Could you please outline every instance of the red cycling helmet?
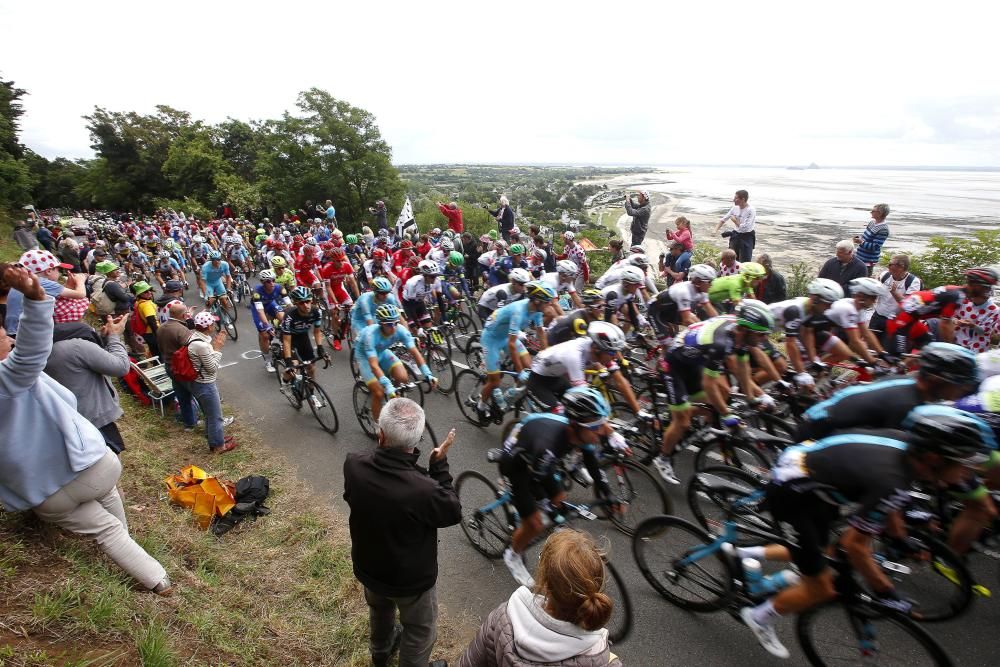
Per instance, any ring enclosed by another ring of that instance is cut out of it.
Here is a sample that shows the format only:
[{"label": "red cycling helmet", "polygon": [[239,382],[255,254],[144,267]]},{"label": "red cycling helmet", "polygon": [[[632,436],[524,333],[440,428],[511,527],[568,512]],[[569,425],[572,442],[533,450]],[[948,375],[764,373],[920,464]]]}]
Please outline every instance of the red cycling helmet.
[{"label": "red cycling helmet", "polygon": [[335,260],[341,260],[345,259],[346,255],[344,248],[340,247],[333,247],[330,253],[331,258]]},{"label": "red cycling helmet", "polygon": [[413,245],[411,241],[408,239],[406,239],[402,241],[400,245],[400,249],[412,249]]},{"label": "red cycling helmet", "polygon": [[969,284],[973,284],[989,286],[995,286],[1000,278],[997,271],[989,267],[979,267],[965,271],[964,274]]},{"label": "red cycling helmet", "polygon": [[335,247],[333,243],[329,241],[325,241],[320,244],[320,248],[325,251],[328,252],[334,249]]},{"label": "red cycling helmet", "polygon": [[375,248],[372,252],[372,258],[375,259],[384,260],[386,257],[386,251],[381,248]]}]

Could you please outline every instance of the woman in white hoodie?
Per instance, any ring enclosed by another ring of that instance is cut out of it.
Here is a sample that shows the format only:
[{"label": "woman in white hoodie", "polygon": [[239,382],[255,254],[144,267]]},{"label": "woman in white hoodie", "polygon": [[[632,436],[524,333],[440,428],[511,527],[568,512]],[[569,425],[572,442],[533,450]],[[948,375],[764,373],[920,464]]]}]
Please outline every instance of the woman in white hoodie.
[{"label": "woman in white hoodie", "polygon": [[621,667],[622,663],[610,650],[606,625],[612,614],[612,601],[603,591],[606,573],[600,552],[589,535],[570,529],[562,529],[551,535],[543,546],[535,577],[535,592],[525,587],[518,588],[506,602],[491,612],[458,662],[458,667],[528,667],[534,665],[562,665],[576,667]]}]

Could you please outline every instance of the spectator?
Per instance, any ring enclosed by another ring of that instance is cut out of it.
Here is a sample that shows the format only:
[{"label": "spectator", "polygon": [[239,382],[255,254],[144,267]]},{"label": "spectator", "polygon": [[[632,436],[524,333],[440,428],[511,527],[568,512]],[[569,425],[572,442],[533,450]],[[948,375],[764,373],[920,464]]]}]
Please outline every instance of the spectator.
[{"label": "spectator", "polygon": [[545,272],[552,272],[556,271],[556,267],[557,259],[551,242],[540,234],[535,234],[534,241],[535,248],[545,251],[546,255],[543,266],[544,266]]},{"label": "spectator", "polygon": [[757,262],[764,266],[766,273],[765,277],[755,286],[755,298],[768,304],[783,301],[787,299],[787,289],[785,277],[780,273],[774,270],[771,258],[765,253],[758,256]]},{"label": "spectator", "polygon": [[[57,299],[86,299],[86,293],[83,276],[69,274],[65,286],[58,282],[60,278],[60,269],[70,269],[70,265],[62,263],[51,253],[45,250],[35,249],[23,253],[19,260],[19,264],[37,276],[42,287],[48,295]],[[18,321],[22,313],[23,297],[15,288],[8,292],[5,326],[8,335],[16,336],[18,329]],[[57,308],[63,304],[57,303]]]},{"label": "spectator", "polygon": [[507,601],[492,611],[458,662],[458,667],[502,667],[525,664],[572,665],[578,667],[621,667],[621,662],[611,651],[606,626],[612,615],[612,601],[603,591],[606,573],[602,557],[591,537],[579,531],[564,529],[551,534],[542,548],[536,575],[535,592],[523,586],[517,589]]},{"label": "spectator", "polygon": [[194,316],[194,331],[191,335],[191,342],[187,349],[198,377],[190,385],[190,391],[200,407],[205,420],[205,431],[210,451],[216,455],[233,450],[238,446],[232,436],[224,437],[224,428],[233,423],[234,417],[223,418],[220,396],[216,383],[218,367],[222,356],[220,350],[225,345],[226,333],[221,331],[213,337],[208,333],[219,318],[206,310]]},{"label": "spectator", "polygon": [[[437,529],[457,524],[461,519],[461,507],[448,469],[447,452],[454,440],[454,429],[441,445],[431,452],[427,471],[416,464],[420,453],[416,448],[424,428],[424,412],[420,406],[405,397],[389,401],[382,409],[378,426],[378,448],[372,452],[348,454],[344,466],[345,499],[351,509],[349,518],[355,576],[363,586],[370,617],[370,649],[373,665],[387,665],[398,645],[400,667],[427,667],[435,641],[437,616],[436,581],[438,572],[437,553]],[[394,622],[398,608],[401,627]],[[444,661],[435,661],[432,666],[445,665]]]},{"label": "spectator", "polygon": [[649,199],[649,195],[647,191],[643,190],[638,192],[638,198],[637,205],[633,205],[631,195],[626,192],[625,196],[624,207],[627,215],[632,216],[630,228],[631,240],[631,244],[635,246],[641,246],[647,232],[652,209]]},{"label": "spectator", "polygon": [[589,264],[587,261],[585,251],[581,245],[575,239],[575,234],[571,231],[565,231],[563,235],[564,244],[562,253],[556,257],[560,260],[568,259],[576,264],[578,268],[578,272],[575,284],[577,291],[582,291],[583,287],[589,280]]},{"label": "spectator", "polygon": [[385,203],[381,200],[376,202],[376,207],[370,207],[369,212],[376,217],[376,226],[380,229],[388,229],[387,214]]},{"label": "spectator", "polygon": [[91,279],[89,287],[92,301],[96,295],[102,292],[112,301],[114,314],[129,313],[133,299],[119,281],[120,273],[120,267],[112,261],[106,260],[97,264],[95,268],[96,272],[95,276]]},{"label": "spectator", "polygon": [[57,257],[63,262],[72,266],[71,270],[75,273],[82,273],[80,258],[80,245],[71,234],[66,234],[60,238],[57,244]]},{"label": "spectator", "polygon": [[362,235],[364,239],[364,242],[367,248],[373,248],[374,244],[375,236],[372,230],[369,226],[362,226]]},{"label": "spectator", "polygon": [[[332,228],[337,228],[336,211],[331,199],[327,199],[325,202],[325,207],[323,210],[326,225]],[[320,207],[316,206],[318,210]]]},{"label": "spectator", "polygon": [[871,276],[874,265],[880,261],[882,247],[889,235],[889,224],[885,221],[891,210],[887,204],[878,204],[873,207],[871,212],[872,218],[861,235],[853,237],[853,242],[856,246],[856,256],[867,266],[867,275]]},{"label": "spectator", "polygon": [[726,222],[730,222],[736,227],[734,231],[722,234],[729,237],[729,247],[736,251],[738,261],[743,262],[750,261],[756,240],[755,231],[756,217],[755,208],[748,204],[749,196],[747,190],[739,190],[734,194],[733,206],[719,222],[716,229],[717,233]]},{"label": "spectator", "polygon": [[132,321],[132,333],[142,338],[148,348],[150,357],[159,357],[160,354],[156,338],[156,330],[158,326],[157,308],[153,300],[153,289],[146,281],[138,281],[131,286],[136,298],[134,314]]},{"label": "spectator", "polygon": [[623,240],[618,238],[609,239],[608,245],[608,249],[611,254],[610,263],[613,265],[624,259],[626,255],[623,246]]},{"label": "spectator", "polygon": [[672,242],[668,254],[660,256],[660,274],[667,278],[668,284],[684,281],[687,277],[687,273],[690,268],[690,253],[685,253],[683,244],[678,241]]},{"label": "spectator", "polygon": [[144,587],[161,595],[170,595],[171,585],[165,569],[130,537],[123,504],[116,487],[121,471],[120,461],[108,448],[100,431],[76,410],[77,400],[71,392],[42,372],[52,349],[54,300],[48,296],[37,277],[23,269],[0,263],[0,281],[24,295],[22,326],[16,349],[12,349],[12,341],[0,327],[0,457],[0,504],[8,511],[32,511],[44,521],[55,524],[71,532],[93,537],[102,551]]},{"label": "spectator", "polygon": [[864,263],[855,256],[855,248],[852,240],[843,240],[836,244],[836,252],[835,256],[826,261],[820,271],[818,277],[832,280],[841,285],[845,294],[849,294],[848,284],[855,278],[868,276],[868,272]]},{"label": "spectator", "polygon": [[92,275],[96,273],[96,265],[101,262],[107,260],[108,254],[106,250],[101,247],[97,247],[90,252],[84,262],[86,273]]},{"label": "spectator", "polygon": [[510,231],[515,225],[515,215],[509,204],[509,200],[505,195],[501,195],[499,202],[499,208],[495,211],[489,211],[492,216],[497,220],[500,233],[503,239],[508,242]]},{"label": "spectator", "polygon": [[675,219],[675,226],[677,231],[666,230],[666,238],[671,241],[680,241],[684,246],[685,252],[693,253],[693,235],[690,228],[690,222],[685,216],[681,216]]},{"label": "spectator", "polygon": [[190,383],[178,380],[173,374],[171,365],[174,353],[192,339],[193,322],[188,323],[188,309],[182,301],[177,300],[168,305],[168,319],[156,331],[157,342],[167,374],[172,380],[175,398],[178,403],[180,420],[187,429],[193,429],[197,424],[197,420]]},{"label": "spectator", "polygon": [[719,276],[721,277],[738,274],[740,270],[740,264],[737,260],[737,254],[735,250],[731,249],[727,249],[722,251],[719,262]]},{"label": "spectator", "polygon": [[16,222],[14,228],[13,233],[13,237],[18,246],[24,251],[34,250],[40,248],[37,236],[31,232],[31,224],[27,222]]},{"label": "spectator", "polygon": [[36,233],[37,238],[42,247],[46,250],[53,253],[55,252],[56,244],[55,238],[50,229],[43,224],[40,224]]},{"label": "spectator", "polygon": [[[998,272],[992,269],[977,269],[964,272],[967,279],[963,289],[964,297],[958,302],[952,323],[954,333],[953,340],[948,340],[942,330],[942,338],[948,342],[953,342],[977,353],[986,353],[1000,334],[1000,309],[991,297],[992,288],[997,284]],[[988,279],[976,278],[984,275],[989,275]]]},{"label": "spectator", "polygon": [[463,215],[462,211],[458,206],[456,202],[452,201],[446,205],[441,202],[437,202],[438,210],[448,219],[448,227],[457,234],[461,234],[464,229]]},{"label": "spectator", "polygon": [[478,287],[479,281],[478,258],[482,251],[482,247],[478,240],[469,232],[463,232],[461,236],[465,260],[465,275],[470,285],[470,289],[474,290]]},{"label": "spectator", "polygon": [[184,282],[172,279],[165,282],[161,296],[156,298],[154,302],[157,308],[157,317],[158,323],[162,324],[169,320],[168,308],[175,301],[183,301]]},{"label": "spectator", "polygon": [[57,324],[54,333],[54,342],[45,369],[48,375],[72,392],[77,398],[77,410],[101,432],[109,448],[118,455],[126,448],[116,422],[124,413],[120,406],[117,392],[108,377],[123,378],[130,371],[130,361],[121,338],[126,328],[126,316],[122,315],[110,320],[103,328],[100,335],[90,327],[81,323]]},{"label": "spectator", "polygon": [[895,318],[899,311],[899,305],[905,297],[922,289],[921,279],[909,272],[909,257],[904,254],[892,256],[888,265],[888,270],[879,275],[879,280],[886,286],[889,292],[885,295],[879,296],[875,303],[874,312],[868,324],[869,329],[879,338],[880,342],[884,340],[887,321]]}]

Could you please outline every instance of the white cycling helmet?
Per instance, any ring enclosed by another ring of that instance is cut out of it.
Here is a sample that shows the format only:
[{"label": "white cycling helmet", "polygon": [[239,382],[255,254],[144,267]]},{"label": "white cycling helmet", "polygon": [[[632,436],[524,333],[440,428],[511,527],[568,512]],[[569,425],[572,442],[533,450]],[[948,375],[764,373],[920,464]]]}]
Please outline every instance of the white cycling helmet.
[{"label": "white cycling helmet", "polygon": [[642,271],[636,267],[632,266],[627,266],[622,269],[620,276],[621,283],[632,284],[641,284],[645,282],[645,277]]},{"label": "white cycling helmet", "polygon": [[597,348],[606,352],[617,352],[623,349],[626,345],[626,338],[624,332],[617,326],[609,322],[597,320],[590,323],[587,329],[587,334]]},{"label": "white cycling helmet", "polygon": [[268,280],[272,281],[276,280],[276,276],[275,272],[269,269],[264,269],[259,272],[259,279],[262,281]]},{"label": "white cycling helmet", "polygon": [[450,251],[454,249],[454,243],[451,239],[447,238],[443,238],[440,243],[440,248],[446,251]]},{"label": "white cycling helmet", "polygon": [[195,235],[192,239],[195,243],[203,243],[205,242],[205,238],[203,236],[199,235]]},{"label": "white cycling helmet", "polygon": [[547,253],[544,249],[540,248],[536,248],[532,251],[532,255],[537,258],[544,262],[547,257]]},{"label": "white cycling helmet", "polygon": [[436,262],[429,260],[424,260],[418,263],[418,268],[420,273],[426,276],[431,276],[439,274],[439,268]]},{"label": "white cycling helmet", "polygon": [[526,269],[520,268],[514,268],[508,275],[510,281],[522,284],[526,284],[532,280],[532,276]]},{"label": "white cycling helmet", "polygon": [[832,303],[844,297],[844,293],[842,287],[836,282],[832,280],[823,278],[816,278],[810,282],[807,288],[807,293],[812,296],[817,296],[819,300],[828,303]]},{"label": "white cycling helmet", "polygon": [[852,295],[857,294],[863,294],[877,297],[889,294],[887,287],[878,280],[870,277],[862,277],[851,280],[848,285],[848,289]]},{"label": "white cycling helmet", "polygon": [[557,264],[556,268],[559,275],[573,277],[577,275],[579,271],[577,264],[570,260],[560,260]]},{"label": "white cycling helmet", "polygon": [[688,276],[689,280],[699,280],[711,282],[716,279],[717,273],[715,269],[709,265],[705,264],[696,264],[689,269]]},{"label": "white cycling helmet", "polygon": [[649,265],[648,257],[644,254],[632,254],[626,260],[627,264],[645,270]]}]

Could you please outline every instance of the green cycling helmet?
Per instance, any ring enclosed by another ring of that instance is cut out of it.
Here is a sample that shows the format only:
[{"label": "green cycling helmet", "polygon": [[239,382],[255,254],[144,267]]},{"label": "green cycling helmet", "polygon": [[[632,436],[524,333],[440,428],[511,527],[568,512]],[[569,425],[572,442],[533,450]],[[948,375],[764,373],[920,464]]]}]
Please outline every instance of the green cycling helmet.
[{"label": "green cycling helmet", "polygon": [[775,327],[775,321],[769,307],[762,302],[751,299],[746,299],[741,302],[736,310],[737,324],[753,331],[760,333],[771,333]]},{"label": "green cycling helmet", "polygon": [[303,286],[299,286],[292,290],[290,297],[293,302],[302,302],[312,300],[313,296],[311,290]]},{"label": "green cycling helmet", "polygon": [[509,249],[510,254],[524,254],[525,250],[524,246],[520,244],[516,243],[511,245]]},{"label": "green cycling helmet", "polygon": [[358,239],[357,235],[353,234],[350,234],[346,236],[345,241],[349,244],[354,245],[358,243]]},{"label": "green cycling helmet", "polygon": [[378,276],[372,282],[372,287],[375,292],[380,293],[388,293],[392,291],[392,284],[385,276]]},{"label": "green cycling helmet", "polygon": [[398,308],[392,304],[385,304],[376,309],[375,314],[376,318],[380,324],[393,323],[398,323],[400,318]]},{"label": "green cycling helmet", "polygon": [[448,257],[448,263],[452,266],[456,267],[464,265],[464,257],[461,252],[456,251],[452,251]]},{"label": "green cycling helmet", "polygon": [[766,270],[764,266],[756,262],[745,262],[740,267],[740,274],[751,280],[762,278],[766,276]]}]

